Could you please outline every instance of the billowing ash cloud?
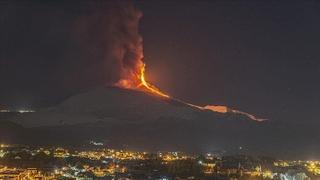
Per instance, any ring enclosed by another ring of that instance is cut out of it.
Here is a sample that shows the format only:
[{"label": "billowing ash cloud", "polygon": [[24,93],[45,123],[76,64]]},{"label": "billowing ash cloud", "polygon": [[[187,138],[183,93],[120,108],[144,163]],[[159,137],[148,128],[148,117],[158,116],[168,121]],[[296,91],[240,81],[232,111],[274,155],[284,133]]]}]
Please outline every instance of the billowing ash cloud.
[{"label": "billowing ash cloud", "polygon": [[77,18],[75,25],[75,36],[83,49],[89,50],[93,58],[92,63],[93,65],[97,60],[100,67],[96,69],[104,68],[101,70],[105,76],[105,83],[110,84],[114,84],[124,79],[128,86],[135,86],[140,82],[134,77],[137,77],[143,64],[142,60],[143,56],[143,52],[142,39],[138,32],[139,20],[143,14],[140,11],[136,9],[131,1],[108,1],[101,4],[93,3],[87,15]]},{"label": "billowing ash cloud", "polygon": [[[31,97],[49,97],[56,99],[54,96],[63,96],[77,92],[82,89],[86,89],[97,86],[116,83],[121,79],[129,79],[138,72],[138,68],[142,64],[141,60],[143,55],[142,50],[142,39],[138,33],[138,24],[142,13],[135,9],[132,1],[120,0],[94,1],[78,1],[66,2],[62,1],[42,2],[25,2],[9,1],[2,4],[0,8],[0,79],[7,91],[12,92],[15,88],[18,89],[20,94],[24,92],[31,92]],[[14,82],[18,82],[22,86],[17,88],[17,83],[12,83],[6,80],[9,77],[16,77]],[[38,87],[38,93],[33,89],[29,89],[26,87]],[[19,82],[28,82],[27,86]],[[16,72],[24,75],[18,77]],[[6,94],[2,88],[1,94]]]}]

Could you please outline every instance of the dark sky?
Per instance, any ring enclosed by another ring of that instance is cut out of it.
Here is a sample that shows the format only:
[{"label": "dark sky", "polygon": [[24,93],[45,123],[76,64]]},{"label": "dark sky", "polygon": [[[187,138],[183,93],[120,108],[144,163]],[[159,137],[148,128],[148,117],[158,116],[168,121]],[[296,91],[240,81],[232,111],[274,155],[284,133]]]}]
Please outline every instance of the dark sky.
[{"label": "dark sky", "polygon": [[[170,95],[199,105],[220,104],[255,114],[260,117],[293,122],[317,122],[320,103],[320,33],[320,3],[315,1],[268,1],[264,2],[250,1],[179,1],[152,1],[137,1],[136,5],[144,14],[139,26],[144,40],[145,61],[147,65],[147,78]],[[47,106],[60,101],[65,97],[88,88],[104,84],[105,79],[100,75],[106,73],[101,67],[94,65],[99,56],[91,57],[92,53],[87,53],[77,36],[78,20],[88,14],[88,4],[83,1],[55,2],[32,1],[28,3],[19,1],[0,1],[0,105],[14,107],[36,107]],[[88,42],[93,33],[86,36]],[[100,38],[95,34],[92,41]],[[98,24],[100,34],[104,31]],[[87,47],[92,52],[93,47]]]}]

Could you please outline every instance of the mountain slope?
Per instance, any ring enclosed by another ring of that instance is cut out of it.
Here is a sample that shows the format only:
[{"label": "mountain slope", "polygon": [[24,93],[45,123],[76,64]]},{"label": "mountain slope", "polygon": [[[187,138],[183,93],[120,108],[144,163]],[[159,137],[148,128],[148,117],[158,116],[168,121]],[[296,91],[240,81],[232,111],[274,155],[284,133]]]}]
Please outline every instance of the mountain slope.
[{"label": "mountain slope", "polygon": [[[112,121],[133,122],[137,123],[155,121],[164,117],[168,119],[173,118],[182,119],[186,121],[204,119],[209,119],[213,120],[222,119],[229,119],[227,118],[233,114],[222,114],[209,111],[203,111],[172,99],[163,98],[137,91],[123,89],[117,88],[103,87],[73,96],[63,102],[58,106],[42,110],[38,112],[27,115],[21,118],[14,119],[14,122],[21,124],[26,127],[47,126],[52,126],[66,124],[91,123],[99,121]],[[237,119],[247,120],[251,120],[241,116],[235,117]]]},{"label": "mountain slope", "polygon": [[217,113],[210,111],[200,110],[173,99],[161,98],[140,92],[116,88],[103,87],[76,95],[69,98],[57,106],[34,113],[20,115],[12,117],[11,121],[24,126],[24,128],[12,128],[7,137],[17,134],[14,139],[26,143],[35,144],[80,145],[91,140],[100,140],[110,147],[128,147],[132,149],[149,150],[153,151],[164,150],[198,151],[205,152],[218,149],[233,150],[240,148],[244,151],[256,152],[264,154],[270,154],[274,156],[291,157],[307,155],[314,157],[320,157],[318,151],[320,145],[316,142],[320,141],[320,134],[315,126],[304,127],[299,124],[290,124],[279,121],[272,121],[256,122],[244,115],[233,113]]}]

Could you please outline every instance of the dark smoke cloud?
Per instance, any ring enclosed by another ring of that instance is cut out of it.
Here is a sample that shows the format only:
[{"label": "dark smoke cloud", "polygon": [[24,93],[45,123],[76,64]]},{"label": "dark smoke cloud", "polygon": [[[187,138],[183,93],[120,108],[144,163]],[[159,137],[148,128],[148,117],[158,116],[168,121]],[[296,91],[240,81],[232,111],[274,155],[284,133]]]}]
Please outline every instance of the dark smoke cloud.
[{"label": "dark smoke cloud", "polygon": [[[75,32],[76,38],[82,46],[82,48],[87,50],[89,55],[93,57],[93,65],[98,65],[102,68],[101,72],[105,72],[104,75],[108,79],[104,81],[112,85],[122,79],[130,79],[140,72],[140,68],[142,64],[143,52],[142,39],[138,32],[139,20],[142,15],[143,14],[134,7],[131,1],[113,1],[103,3],[99,6],[94,4],[88,15],[78,18],[75,23]],[[100,63],[95,64],[95,62],[103,61]]]},{"label": "dark smoke cloud", "polygon": [[[135,73],[142,58],[142,40],[138,33],[138,21],[142,14],[136,9],[131,1],[98,1],[46,2],[33,2],[5,1],[0,4],[0,78],[2,85],[0,91],[2,102],[11,101],[15,98],[31,96],[25,101],[38,101],[37,97],[65,96],[86,89],[101,85],[110,85]],[[16,94],[11,97],[5,95],[9,94]],[[35,85],[37,89],[33,90]]]}]

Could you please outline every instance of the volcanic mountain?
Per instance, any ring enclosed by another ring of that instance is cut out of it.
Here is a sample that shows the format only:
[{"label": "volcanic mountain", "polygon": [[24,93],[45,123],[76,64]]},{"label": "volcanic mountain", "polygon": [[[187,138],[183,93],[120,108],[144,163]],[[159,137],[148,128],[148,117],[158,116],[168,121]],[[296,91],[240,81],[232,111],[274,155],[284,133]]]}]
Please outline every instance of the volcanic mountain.
[{"label": "volcanic mountain", "polygon": [[[103,141],[108,147],[124,148],[155,151],[162,150],[174,150],[198,152],[206,152],[219,149],[228,150],[237,150],[255,152],[271,154],[292,156],[290,149],[295,148],[294,157],[307,150],[309,155],[318,148],[313,146],[320,139],[315,127],[301,127],[311,130],[307,133],[302,134],[296,131],[300,125],[283,123],[279,121],[265,121],[261,122],[255,121],[244,115],[232,112],[220,113],[209,110],[203,110],[171,98],[165,98],[139,91],[110,87],[102,87],[75,95],[63,101],[59,105],[32,113],[21,114],[8,118],[11,123],[7,121],[3,124],[10,126],[10,130],[4,134],[0,132],[1,137],[6,137],[5,142],[9,140],[14,143],[58,145],[80,145],[93,140]],[[307,142],[304,140],[311,137],[315,139]],[[18,125],[10,124],[13,122]]]},{"label": "volcanic mountain", "polygon": [[[162,119],[180,119],[184,121],[198,121],[208,119],[215,121],[219,120],[230,121],[244,121],[255,124],[257,122],[252,122],[253,120],[242,115],[236,115],[231,111],[227,113],[219,113],[205,109],[200,109],[189,104],[176,99],[158,96],[150,93],[114,87],[101,87],[90,91],[78,94],[67,99],[58,105],[54,107],[43,109],[37,112],[15,119],[15,122],[21,124],[26,127],[69,125],[83,123],[104,122],[131,123],[147,123],[156,122]],[[236,116],[238,118],[230,118]]]},{"label": "volcanic mountain", "polygon": [[[101,87],[90,91],[75,95],[67,99],[55,107],[40,110],[35,113],[20,115],[10,119],[11,121],[30,129],[52,129],[51,134],[44,138],[49,131],[43,131],[41,136],[30,138],[39,142],[44,141],[49,143],[52,138],[61,137],[67,139],[72,136],[78,142],[94,138],[98,138],[104,141],[110,141],[115,138],[117,143],[125,144],[132,143],[132,146],[141,146],[141,148],[157,146],[170,146],[174,149],[179,143],[187,149],[195,145],[189,145],[199,142],[200,135],[202,140],[207,139],[223,130],[222,126],[228,126],[228,129],[232,129],[237,130],[241,125],[242,129],[248,127],[258,126],[259,122],[254,121],[242,115],[231,113],[219,113],[208,110],[201,110],[192,106],[171,98],[165,98],[139,91],[110,87]],[[65,128],[66,132],[58,132]],[[136,141],[129,140],[134,138]],[[210,131],[210,135],[206,134]],[[208,135],[201,135],[203,133]]]}]

